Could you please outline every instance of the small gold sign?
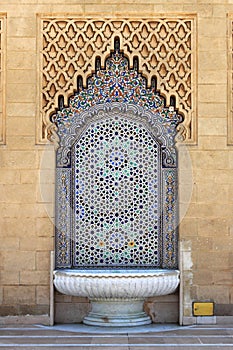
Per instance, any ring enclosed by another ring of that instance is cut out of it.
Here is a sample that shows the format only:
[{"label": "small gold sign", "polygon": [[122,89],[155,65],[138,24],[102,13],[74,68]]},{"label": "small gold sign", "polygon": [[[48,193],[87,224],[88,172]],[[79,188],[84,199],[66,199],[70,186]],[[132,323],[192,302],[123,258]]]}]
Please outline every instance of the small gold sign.
[{"label": "small gold sign", "polygon": [[212,302],[194,302],[193,305],[193,315],[196,316],[213,316],[214,314],[214,303]]}]

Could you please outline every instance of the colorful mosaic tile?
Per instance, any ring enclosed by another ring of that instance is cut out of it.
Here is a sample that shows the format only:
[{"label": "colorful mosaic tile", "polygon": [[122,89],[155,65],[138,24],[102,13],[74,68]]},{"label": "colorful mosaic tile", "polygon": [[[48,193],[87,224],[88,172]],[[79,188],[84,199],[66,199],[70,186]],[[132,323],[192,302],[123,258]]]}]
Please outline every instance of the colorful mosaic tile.
[{"label": "colorful mosaic tile", "polygon": [[160,262],[160,250],[158,237],[160,229],[160,212],[158,199],[160,198],[160,160],[158,152],[159,145],[141,123],[121,118],[117,117],[109,118],[92,123],[75,145],[71,155],[75,160],[74,166],[75,198],[75,213],[74,220],[75,248],[76,254],[74,264],[78,266],[124,265],[131,266],[150,265],[158,266]]},{"label": "colorful mosaic tile", "polygon": [[[153,89],[146,89],[146,80],[135,70],[128,69],[128,61],[120,52],[116,52],[106,61],[106,70],[98,70],[95,75],[88,79],[88,87],[72,97],[70,99],[68,108],[63,109],[52,116],[52,122],[59,127],[57,132],[61,142],[65,134],[66,135],[70,134],[70,128],[77,119],[81,125],[83,123],[82,116],[83,112],[87,111],[92,107],[97,105],[110,104],[116,102],[128,105],[134,105],[150,112],[153,117],[152,123],[160,123],[166,130],[169,145],[173,147],[175,131],[178,123],[183,119],[172,109],[165,107],[163,98]],[[50,131],[52,134],[54,125]]]},{"label": "colorful mosaic tile", "polygon": [[72,240],[71,233],[71,193],[72,189],[71,178],[71,174],[70,169],[64,169],[58,168],[56,172],[56,177],[57,181],[56,186],[58,190],[56,192],[56,225],[55,248],[55,253],[57,262],[64,267],[69,267],[71,264],[71,244]]},{"label": "colorful mosaic tile", "polygon": [[163,222],[162,226],[163,230],[163,246],[162,250],[163,252],[162,267],[169,268],[173,268],[177,266],[178,241],[177,232],[178,218],[177,205],[177,190],[178,192],[177,184],[178,182],[176,169],[164,169],[163,172],[163,201],[162,199],[163,207],[162,211],[163,215]]}]

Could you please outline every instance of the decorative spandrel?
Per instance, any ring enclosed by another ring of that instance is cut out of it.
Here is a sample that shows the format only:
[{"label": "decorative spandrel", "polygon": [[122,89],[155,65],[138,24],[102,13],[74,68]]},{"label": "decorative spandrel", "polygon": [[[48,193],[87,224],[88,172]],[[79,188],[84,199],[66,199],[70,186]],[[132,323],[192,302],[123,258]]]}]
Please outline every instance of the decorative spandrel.
[{"label": "decorative spandrel", "polygon": [[141,123],[121,118],[117,116],[92,123],[73,147],[72,156],[74,160],[74,205],[75,209],[74,222],[74,249],[75,253],[74,266],[125,266],[159,266],[161,251],[159,238],[160,226],[160,213],[159,202],[161,185],[160,180],[160,147],[154,139]]}]

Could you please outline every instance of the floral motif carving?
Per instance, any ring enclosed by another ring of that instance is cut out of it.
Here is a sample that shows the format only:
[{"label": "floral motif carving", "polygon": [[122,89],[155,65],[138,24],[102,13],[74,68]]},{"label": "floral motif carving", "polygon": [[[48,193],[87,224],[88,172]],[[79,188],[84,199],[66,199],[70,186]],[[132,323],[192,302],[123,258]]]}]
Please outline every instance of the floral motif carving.
[{"label": "floral motif carving", "polygon": [[60,217],[56,217],[56,233],[55,242],[56,250],[55,248],[56,254],[56,261],[64,267],[70,266],[71,262],[71,257],[70,253],[71,245],[71,188],[71,178],[70,169],[57,169],[57,175],[56,173],[57,183],[56,185],[59,190],[60,191],[56,191],[56,211],[60,213]]},{"label": "floral motif carving", "polygon": [[166,268],[173,268],[176,266],[177,254],[178,250],[177,231],[177,181],[177,172],[173,169],[163,169],[163,184],[164,188],[163,209],[163,230],[165,237],[163,241],[164,244],[163,249],[163,263]]},{"label": "floral motif carving", "polygon": [[41,87],[40,116],[38,142],[43,142],[48,138],[49,129],[51,125],[50,116],[58,106],[59,96],[63,96],[65,105],[69,104],[68,99],[77,88],[77,77],[81,76],[85,87],[88,77],[92,74],[96,59],[100,57],[100,64],[103,68],[106,59],[113,50],[114,40],[117,36],[120,40],[121,47],[128,58],[131,68],[134,64],[136,56],[138,59],[138,69],[146,78],[150,87],[153,77],[156,77],[157,83],[156,89],[160,91],[167,99],[167,105],[171,104],[169,100],[172,96],[176,97],[177,106],[184,117],[184,122],[179,126],[187,143],[196,143],[195,102],[195,49],[194,45],[195,29],[195,18],[190,16],[169,18],[137,19],[104,19],[106,20],[76,18],[72,16],[64,18],[60,17],[44,17],[40,19],[41,27],[41,45],[40,49],[41,57]]}]

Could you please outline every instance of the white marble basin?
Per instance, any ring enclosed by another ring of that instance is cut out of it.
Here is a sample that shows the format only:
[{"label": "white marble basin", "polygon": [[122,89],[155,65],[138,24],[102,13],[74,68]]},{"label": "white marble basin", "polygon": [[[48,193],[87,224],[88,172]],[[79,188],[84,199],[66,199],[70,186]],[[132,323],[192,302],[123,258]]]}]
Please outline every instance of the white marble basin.
[{"label": "white marble basin", "polygon": [[119,326],[142,325],[151,323],[151,319],[143,310],[143,304],[145,299],[149,297],[165,295],[173,293],[179,285],[179,270],[156,269],[152,270],[69,270],[65,270],[58,270],[54,271],[54,284],[57,290],[62,293],[68,295],[86,297],[90,299],[92,305],[92,309],[88,316],[84,318],[83,322],[90,325]]}]

